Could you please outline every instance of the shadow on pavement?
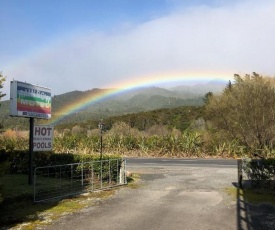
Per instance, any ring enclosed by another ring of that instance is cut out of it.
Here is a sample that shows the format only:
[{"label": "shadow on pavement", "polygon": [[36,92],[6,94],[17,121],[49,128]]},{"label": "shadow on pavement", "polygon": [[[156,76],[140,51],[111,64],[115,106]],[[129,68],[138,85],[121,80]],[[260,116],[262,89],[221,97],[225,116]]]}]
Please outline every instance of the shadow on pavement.
[{"label": "shadow on pavement", "polygon": [[248,190],[239,188],[238,184],[237,183],[233,183],[233,184],[237,189],[236,188],[237,206],[237,229],[240,230],[275,230],[275,206],[268,204],[256,204],[258,205],[253,204],[248,201],[249,192]]}]

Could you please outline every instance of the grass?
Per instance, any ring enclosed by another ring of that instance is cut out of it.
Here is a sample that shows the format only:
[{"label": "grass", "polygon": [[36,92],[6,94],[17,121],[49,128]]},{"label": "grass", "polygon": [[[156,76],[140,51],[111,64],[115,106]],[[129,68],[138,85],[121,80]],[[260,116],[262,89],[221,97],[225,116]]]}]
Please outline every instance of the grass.
[{"label": "grass", "polygon": [[240,189],[233,187],[229,187],[231,188],[226,188],[225,191],[228,195],[230,195],[236,199],[236,200],[240,198],[239,196],[242,196],[242,199],[246,202],[253,204],[257,204],[268,203],[274,205],[275,205],[275,193],[270,191],[261,190],[245,189]]},{"label": "grass", "polygon": [[[28,175],[12,174],[14,175],[7,175],[0,177],[0,194],[3,200],[0,204],[0,227],[17,227],[23,230],[33,229],[39,226],[48,225],[53,221],[69,213],[77,212],[86,207],[96,205],[99,201],[107,199],[115,193],[115,189],[94,192],[76,196],[58,201],[53,201],[45,203],[33,203],[33,186],[28,185]],[[139,175],[135,174],[127,178],[130,182],[129,187],[135,189],[135,181],[139,179]]]},{"label": "grass", "polygon": [[140,181],[140,175],[136,173],[132,173],[131,176],[127,177],[127,179],[128,185],[127,185],[129,188],[136,189],[140,187],[141,186],[140,183],[136,183]]},{"label": "grass", "polygon": [[0,178],[0,190],[2,195],[4,199],[7,199],[24,195],[32,195],[33,191],[33,187],[28,185],[28,177],[27,175],[17,174],[7,174],[1,177]]},{"label": "grass", "polygon": [[33,186],[28,185],[28,175],[14,175],[6,175],[0,178],[0,185],[3,201],[0,205],[0,226],[6,226],[11,227],[20,225],[20,229],[32,229],[37,226],[46,225],[67,213],[71,213],[76,212],[84,208],[95,204],[99,200],[106,199],[116,192],[113,190],[108,190],[90,193],[84,195],[80,195],[62,200],[63,201],[53,201],[45,203],[33,203]]},{"label": "grass", "polygon": [[106,199],[114,194],[116,192],[114,190],[110,190],[106,191],[102,191],[91,193],[85,195],[81,195],[71,198],[64,199],[64,200],[46,203],[35,203],[27,201],[22,201],[16,204],[9,205],[8,207],[4,205],[4,212],[0,211],[1,215],[1,225],[11,227],[17,227],[21,229],[33,229],[39,226],[44,226],[48,225],[55,220],[69,213],[74,213],[79,211],[89,206],[96,205],[98,201]]},{"label": "grass", "polygon": [[33,186],[28,185],[28,176],[19,174],[8,174],[0,177],[0,192],[2,196],[2,203],[0,203],[0,226],[5,225],[14,224],[28,220],[34,218],[35,214],[40,211],[50,208],[54,204],[33,204]]}]

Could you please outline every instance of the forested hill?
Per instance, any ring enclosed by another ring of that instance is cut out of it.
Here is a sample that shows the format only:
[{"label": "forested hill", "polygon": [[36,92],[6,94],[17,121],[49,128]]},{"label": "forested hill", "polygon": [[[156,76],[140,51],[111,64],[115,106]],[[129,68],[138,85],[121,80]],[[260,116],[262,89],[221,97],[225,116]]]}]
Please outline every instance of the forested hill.
[{"label": "forested hill", "polygon": [[[206,84],[199,84],[191,86],[184,85],[171,88],[147,87],[142,87],[133,89],[108,97],[86,106],[84,109],[76,111],[68,115],[64,114],[57,114],[60,109],[80,101],[85,98],[90,98],[94,95],[104,94],[112,90],[108,89],[94,89],[86,91],[74,91],[59,95],[55,95],[52,99],[52,115],[53,119],[59,116],[63,117],[58,124],[66,124],[75,123],[108,118],[113,116],[117,116],[135,113],[150,111],[165,108],[175,108],[185,106],[201,106],[203,103],[203,98],[206,93],[211,91],[215,93],[220,92],[224,89],[226,82],[211,82]],[[11,118],[9,115],[9,101],[2,101],[0,109],[0,123],[3,129],[12,128],[16,127],[21,128],[28,127],[28,119],[20,118]]]},{"label": "forested hill", "polygon": [[[135,113],[131,113],[123,115],[117,116],[108,117],[102,120],[103,124],[103,129],[107,130],[111,129],[114,124],[118,122],[122,122],[132,128],[135,128],[141,131],[145,131],[156,125],[165,126],[183,131],[189,128],[194,128],[199,129],[204,123],[204,106],[182,106],[184,107],[169,108],[165,108],[154,110]],[[81,128],[78,130],[89,130],[98,129],[99,120],[94,119],[90,120],[80,121],[76,123],[66,123],[60,124],[54,128],[58,130],[63,130],[67,129],[71,130],[78,127]]]}]

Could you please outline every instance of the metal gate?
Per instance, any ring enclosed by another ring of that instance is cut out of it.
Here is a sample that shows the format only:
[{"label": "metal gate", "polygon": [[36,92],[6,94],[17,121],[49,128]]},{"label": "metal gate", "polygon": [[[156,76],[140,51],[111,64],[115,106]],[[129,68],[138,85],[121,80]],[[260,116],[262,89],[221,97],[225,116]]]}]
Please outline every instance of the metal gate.
[{"label": "metal gate", "polygon": [[79,163],[60,165],[40,167],[37,167],[34,172],[34,202],[47,201],[47,200],[64,198],[65,197],[92,191],[105,189],[126,184],[127,184],[126,171],[126,161],[121,159],[110,159],[108,160],[96,161]]}]

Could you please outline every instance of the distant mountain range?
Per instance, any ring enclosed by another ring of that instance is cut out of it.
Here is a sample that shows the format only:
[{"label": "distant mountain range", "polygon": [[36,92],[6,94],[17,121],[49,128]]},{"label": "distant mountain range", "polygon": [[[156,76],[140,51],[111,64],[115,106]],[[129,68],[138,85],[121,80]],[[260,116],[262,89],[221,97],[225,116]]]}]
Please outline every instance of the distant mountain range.
[{"label": "distant mountain range", "polygon": [[[86,91],[73,91],[63,94],[54,96],[52,99],[52,115],[53,119],[60,115],[64,118],[59,121],[59,123],[76,123],[82,121],[104,118],[108,117],[153,110],[164,108],[172,108],[191,105],[199,106],[203,105],[203,97],[207,92],[220,93],[224,89],[227,83],[226,81],[216,80],[210,82],[191,85],[182,85],[168,88],[152,87],[139,87],[128,90],[123,90],[116,94],[111,94],[111,96],[104,97],[96,102],[87,105],[80,110],[76,110],[69,114],[62,114],[62,109],[87,98],[91,98],[94,96],[107,94],[111,89],[94,89]],[[22,122],[22,118],[11,118],[9,115],[9,100],[1,102],[0,113],[0,122],[4,128],[7,127],[20,126],[25,125],[26,121]]]}]

